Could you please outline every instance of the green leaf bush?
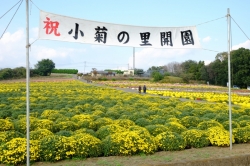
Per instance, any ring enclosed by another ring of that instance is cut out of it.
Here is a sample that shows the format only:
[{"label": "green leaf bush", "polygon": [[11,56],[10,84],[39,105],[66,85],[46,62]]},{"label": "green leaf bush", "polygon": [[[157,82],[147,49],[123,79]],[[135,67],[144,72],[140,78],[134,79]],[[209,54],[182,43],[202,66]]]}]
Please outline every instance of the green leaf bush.
[{"label": "green leaf bush", "polygon": [[210,143],[209,139],[208,138],[207,132],[202,130],[194,129],[190,129],[192,130],[184,131],[182,134],[183,137],[186,141],[188,149],[189,148],[200,148],[208,146]]},{"label": "green leaf bush", "polygon": [[155,152],[157,147],[156,144],[154,137],[152,137],[149,133],[145,132],[144,133],[135,131],[127,131],[123,132],[118,132],[114,134],[108,136],[103,140],[104,156],[121,155],[130,155],[143,153],[146,154],[150,154]]},{"label": "green leaf bush", "polygon": [[204,121],[198,124],[197,128],[201,130],[206,130],[212,127],[219,127],[224,129],[222,124],[221,124],[218,122],[214,120],[210,120],[208,121]]},{"label": "green leaf bush", "polygon": [[97,137],[102,140],[106,138],[108,136],[115,133],[119,132],[123,132],[127,130],[127,129],[116,124],[112,124],[110,125],[104,126],[99,129],[96,133],[97,133]]},{"label": "green leaf bush", "polygon": [[166,123],[165,126],[167,126],[167,127],[170,131],[175,132],[180,134],[185,131],[187,131],[187,128],[181,124],[177,122],[168,122],[170,123]]},{"label": "green leaf bush", "polygon": [[174,132],[168,131],[166,132],[164,132],[156,136],[156,139],[159,150],[168,151],[182,150],[185,149],[186,145],[186,140],[179,134]]},{"label": "green leaf bush", "polygon": [[236,143],[245,143],[250,142],[250,126],[246,126],[244,127],[234,128],[233,131],[233,133],[235,140]]},{"label": "green leaf bush", "polygon": [[147,125],[149,126],[145,126],[145,127],[152,136],[156,136],[161,133],[168,131],[168,128],[166,126],[162,125]]}]

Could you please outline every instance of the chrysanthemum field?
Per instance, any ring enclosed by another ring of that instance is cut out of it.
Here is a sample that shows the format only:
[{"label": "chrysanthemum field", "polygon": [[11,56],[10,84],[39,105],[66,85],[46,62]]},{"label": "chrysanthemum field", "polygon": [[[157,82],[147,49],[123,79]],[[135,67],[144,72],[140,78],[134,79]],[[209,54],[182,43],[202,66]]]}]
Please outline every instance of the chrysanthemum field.
[{"label": "chrysanthemum field", "polygon": [[[142,95],[134,93],[128,93],[111,88],[98,87],[75,80],[70,81],[44,82],[31,82],[30,87],[30,149],[31,161],[55,161],[72,158],[84,158],[98,156],[149,154],[159,151],[170,151],[181,150],[187,148],[199,148],[207,146],[229,146],[229,138],[228,105],[222,102],[214,103],[197,103],[192,101],[182,102],[178,99],[174,98],[164,98],[160,96]],[[26,83],[0,83],[0,163],[7,164],[20,164],[26,161]],[[244,143],[250,141],[250,108],[245,104],[232,107],[233,143]]]}]

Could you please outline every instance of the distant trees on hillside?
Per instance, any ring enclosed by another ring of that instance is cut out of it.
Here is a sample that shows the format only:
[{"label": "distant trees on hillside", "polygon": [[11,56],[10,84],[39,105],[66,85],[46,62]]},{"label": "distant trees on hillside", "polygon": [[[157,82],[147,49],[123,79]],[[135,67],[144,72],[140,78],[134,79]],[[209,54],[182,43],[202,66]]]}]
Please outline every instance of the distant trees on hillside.
[{"label": "distant trees on hillside", "polygon": [[[166,73],[172,76],[182,77],[184,81],[187,82],[191,80],[201,81],[208,82],[211,84],[217,85],[226,86],[228,81],[228,52],[221,52],[216,55],[214,61],[207,65],[202,61],[197,62],[193,60],[188,60],[182,63],[175,62],[171,62],[163,66],[153,66],[148,69],[148,71],[152,71],[152,73],[156,71],[162,73],[162,74]],[[230,52],[231,62],[231,79],[232,85],[237,85],[241,87],[241,88],[245,88],[250,85],[250,49],[240,48],[238,50],[234,50]]]}]

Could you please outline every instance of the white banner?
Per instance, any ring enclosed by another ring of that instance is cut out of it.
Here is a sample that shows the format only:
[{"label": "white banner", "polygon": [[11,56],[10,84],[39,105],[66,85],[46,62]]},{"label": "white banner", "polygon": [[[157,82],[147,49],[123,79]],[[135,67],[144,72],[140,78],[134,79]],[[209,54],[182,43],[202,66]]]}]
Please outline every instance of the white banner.
[{"label": "white banner", "polygon": [[121,46],[140,47],[163,48],[201,48],[200,44],[197,31],[195,26],[179,27],[150,27],[134,26],[114,24],[92,21],[81,19],[73,18],[45,12],[44,11],[40,11],[39,39],[57,40],[60,41],[76,42],[92,44],[107,45]]}]

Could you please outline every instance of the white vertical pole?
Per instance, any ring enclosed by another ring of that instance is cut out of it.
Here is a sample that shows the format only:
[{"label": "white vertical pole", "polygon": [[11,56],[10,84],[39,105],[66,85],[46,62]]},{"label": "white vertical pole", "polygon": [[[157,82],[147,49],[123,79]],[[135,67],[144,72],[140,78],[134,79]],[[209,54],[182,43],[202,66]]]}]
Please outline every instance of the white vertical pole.
[{"label": "white vertical pole", "polygon": [[230,63],[231,65],[230,58],[230,50],[231,42],[230,44],[231,37],[231,33],[230,35],[231,29],[231,24],[230,9],[228,8],[227,12],[228,12],[227,16],[228,28],[228,82],[229,86],[228,84],[229,91],[228,89],[229,103],[229,124],[230,140],[230,150],[232,150],[232,125],[231,118],[232,120],[231,116],[232,114],[231,101],[231,70]]},{"label": "white vertical pole", "polygon": [[27,138],[26,139],[27,145],[27,149],[26,154],[27,152],[26,165],[29,166],[30,164],[30,153],[29,155],[30,148],[29,139],[30,141],[29,134],[29,125],[30,127],[29,120],[29,96],[30,86],[29,88],[30,76],[29,59],[29,0],[26,0],[26,134]]},{"label": "white vertical pole", "polygon": [[133,46],[133,70],[135,70],[135,48]]},{"label": "white vertical pole", "polygon": [[85,75],[85,71],[86,61],[84,61],[84,73]]}]

